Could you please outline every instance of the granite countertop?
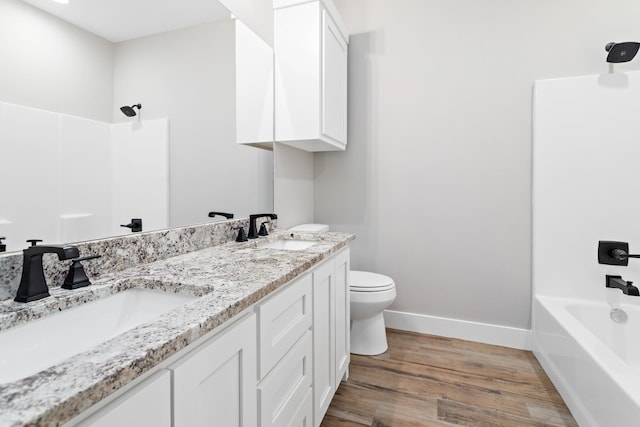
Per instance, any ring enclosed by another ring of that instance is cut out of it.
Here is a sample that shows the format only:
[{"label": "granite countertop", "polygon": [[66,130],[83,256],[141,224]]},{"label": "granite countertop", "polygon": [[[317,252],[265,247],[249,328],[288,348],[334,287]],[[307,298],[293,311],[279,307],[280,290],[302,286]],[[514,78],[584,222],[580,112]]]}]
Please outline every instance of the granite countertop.
[{"label": "granite countertop", "polygon": [[[286,231],[276,231],[267,238],[241,243],[232,242],[141,265],[111,274],[104,274],[89,287],[70,291],[58,288],[51,290],[51,297],[35,302],[24,304],[7,301],[0,302],[0,331],[52,313],[131,288],[150,288],[196,296],[194,300],[163,315],[155,320],[132,329],[106,342],[31,376],[12,383],[0,384],[0,426],[58,426],[71,419],[157,365],[321,261],[346,246],[356,236],[350,233],[293,233]],[[260,248],[267,240],[272,241],[278,238],[292,238],[318,241],[315,245],[303,250],[294,251]]]}]

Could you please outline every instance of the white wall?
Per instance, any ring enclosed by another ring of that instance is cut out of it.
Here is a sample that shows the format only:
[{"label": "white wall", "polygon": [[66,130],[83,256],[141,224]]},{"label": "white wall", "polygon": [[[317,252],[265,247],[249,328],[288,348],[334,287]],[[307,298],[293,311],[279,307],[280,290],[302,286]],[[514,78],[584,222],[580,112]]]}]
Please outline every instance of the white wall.
[{"label": "white wall", "polygon": [[279,143],[274,143],[274,210],[278,215],[278,227],[284,229],[301,224],[313,222],[314,214],[314,154]]},{"label": "white wall", "polygon": [[[630,0],[547,1],[471,0],[335,0],[350,31],[349,88],[349,144],[345,153],[315,154],[315,221],[330,223],[335,230],[350,230],[359,233],[352,250],[352,268],[377,271],[395,278],[399,295],[391,309],[521,328],[530,328],[531,268],[531,92],[534,79],[606,72],[604,45],[610,41],[639,39],[640,3]],[[622,69],[640,68],[639,59]]]},{"label": "white wall", "polygon": [[640,199],[635,197],[638,180],[638,161],[640,157],[637,114],[640,109],[640,72],[628,73],[597,75],[574,78],[538,81],[535,86],[534,143],[534,235],[534,289],[536,294],[600,300],[611,298],[625,298],[620,290],[605,289],[605,274],[620,275],[626,280],[636,282],[640,279],[640,262],[630,259],[628,267],[601,265],[597,262],[598,240],[628,241],[631,253],[640,253],[640,229],[636,226],[640,215]]},{"label": "white wall", "polygon": [[145,119],[168,118],[170,131],[171,225],[200,223],[208,221],[207,212],[212,211],[233,212],[237,216],[247,216],[262,207],[273,207],[273,182],[263,177],[272,175],[272,152],[235,144],[235,79],[234,21],[227,20],[147,37],[117,44],[115,49],[114,98],[113,121],[120,122],[135,120],[124,116],[117,108],[122,105],[142,104],[141,117]]},{"label": "white wall", "polygon": [[0,101],[103,121],[110,121],[112,105],[112,87],[113,81],[112,44],[107,41],[18,0],[0,0],[0,56],[2,63],[0,70]]}]

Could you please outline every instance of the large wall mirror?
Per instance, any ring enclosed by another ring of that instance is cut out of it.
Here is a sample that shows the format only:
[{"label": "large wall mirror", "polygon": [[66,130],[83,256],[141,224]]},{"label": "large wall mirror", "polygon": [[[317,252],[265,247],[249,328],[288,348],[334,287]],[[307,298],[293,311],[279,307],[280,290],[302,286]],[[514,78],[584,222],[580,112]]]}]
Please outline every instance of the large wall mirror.
[{"label": "large wall mirror", "polygon": [[[0,129],[0,237],[5,237],[8,251],[24,249],[26,238],[39,238],[48,243],[64,243],[130,233],[123,225],[141,216],[144,231],[209,222],[208,211],[232,212],[236,218],[273,210],[273,152],[235,143],[235,21],[224,7],[213,0],[70,0],[67,5],[48,0],[0,0]],[[119,107],[137,105],[134,117],[125,116]]]}]

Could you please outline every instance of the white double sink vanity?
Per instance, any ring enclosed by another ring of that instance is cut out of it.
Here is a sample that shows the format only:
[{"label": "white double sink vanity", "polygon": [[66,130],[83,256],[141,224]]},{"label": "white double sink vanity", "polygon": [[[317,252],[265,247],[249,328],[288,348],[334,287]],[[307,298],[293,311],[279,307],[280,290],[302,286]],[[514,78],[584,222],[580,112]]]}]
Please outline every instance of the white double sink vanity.
[{"label": "white double sink vanity", "polygon": [[103,275],[89,287],[71,291],[51,288],[52,296],[27,305],[5,300],[0,308],[0,338],[4,346],[17,339],[25,349],[32,340],[36,345],[15,358],[10,365],[29,369],[4,369],[10,377],[0,379],[0,425],[128,426],[189,427],[209,425],[234,426],[319,426],[341,380],[346,379],[349,362],[349,243],[355,236],[347,233],[296,234],[276,232],[269,237],[243,243],[230,242]]}]

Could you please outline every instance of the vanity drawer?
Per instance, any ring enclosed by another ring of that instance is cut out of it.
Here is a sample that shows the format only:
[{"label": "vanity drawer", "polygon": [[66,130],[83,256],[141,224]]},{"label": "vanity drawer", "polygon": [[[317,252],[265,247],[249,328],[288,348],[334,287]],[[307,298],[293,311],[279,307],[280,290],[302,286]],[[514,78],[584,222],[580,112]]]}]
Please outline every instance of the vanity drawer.
[{"label": "vanity drawer", "polygon": [[309,388],[303,402],[297,410],[294,415],[286,426],[289,427],[311,427],[313,424],[313,392],[312,388]]},{"label": "vanity drawer", "polygon": [[276,366],[273,370],[258,386],[259,419],[261,420],[261,427],[279,427],[293,425],[297,425],[296,420],[311,420],[310,416],[304,415],[304,411],[308,411],[305,401],[309,399],[312,382],[312,338],[311,331],[307,331],[303,338],[286,355]]},{"label": "vanity drawer", "polygon": [[259,321],[259,378],[263,379],[278,362],[310,328],[312,321],[312,278],[311,274],[306,274],[266,301],[258,306],[257,310]]}]

